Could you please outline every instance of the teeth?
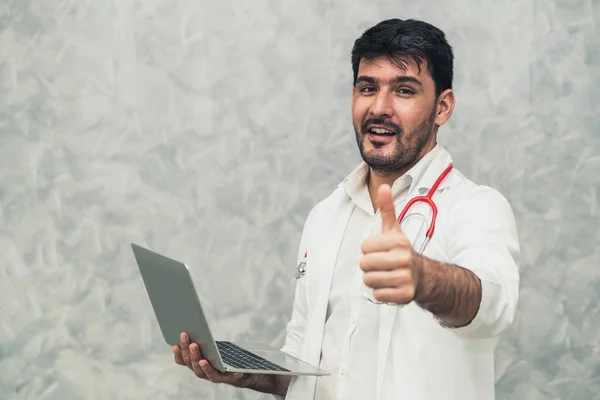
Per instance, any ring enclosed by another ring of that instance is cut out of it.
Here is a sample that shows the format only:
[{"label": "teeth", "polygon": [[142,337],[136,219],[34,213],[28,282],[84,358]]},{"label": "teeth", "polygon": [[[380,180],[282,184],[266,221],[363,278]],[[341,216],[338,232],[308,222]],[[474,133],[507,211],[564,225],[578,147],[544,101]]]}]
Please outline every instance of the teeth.
[{"label": "teeth", "polygon": [[391,134],[392,132],[388,130],[380,128],[371,128],[370,131],[376,134]]}]

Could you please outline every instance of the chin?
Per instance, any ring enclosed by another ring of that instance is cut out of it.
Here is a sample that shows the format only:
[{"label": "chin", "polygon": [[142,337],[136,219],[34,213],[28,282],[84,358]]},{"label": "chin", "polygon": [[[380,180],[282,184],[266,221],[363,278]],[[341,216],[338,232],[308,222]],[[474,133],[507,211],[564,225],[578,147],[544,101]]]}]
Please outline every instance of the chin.
[{"label": "chin", "polygon": [[371,154],[379,156],[391,156],[394,154],[396,147],[395,143],[390,143],[382,145],[375,145],[367,140],[364,144],[363,148],[365,154]]},{"label": "chin", "polygon": [[368,164],[374,166],[384,166],[388,164],[389,160],[393,158],[393,153],[390,151],[382,151],[373,150],[367,151],[362,153],[362,159]]}]

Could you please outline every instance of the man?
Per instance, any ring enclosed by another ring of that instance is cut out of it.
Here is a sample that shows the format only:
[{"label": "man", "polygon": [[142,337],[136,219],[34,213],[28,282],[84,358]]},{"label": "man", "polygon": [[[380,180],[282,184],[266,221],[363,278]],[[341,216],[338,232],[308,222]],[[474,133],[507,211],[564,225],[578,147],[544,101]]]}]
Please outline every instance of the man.
[{"label": "man", "polygon": [[[513,213],[506,199],[494,189],[473,183],[453,167],[450,154],[436,142],[438,128],[450,118],[456,101],[452,90],[453,52],[442,31],[422,21],[393,19],[381,22],[364,33],[355,43],[352,53],[353,72],[352,117],[359,150],[364,161],[330,195],[311,210],[302,233],[298,261],[306,261],[306,275],[298,279],[293,310],[283,350],[332,373],[329,377],[288,377],[261,375],[223,374],[211,368],[194,343],[190,345],[184,333],[180,346],[173,349],[176,362],[189,367],[201,378],[296,399],[333,399],[488,400],[494,398],[494,349],[499,335],[512,322],[517,304],[519,275],[518,270],[519,247]],[[438,213],[423,201],[412,204],[398,224],[397,217],[411,198],[430,193]]]}]

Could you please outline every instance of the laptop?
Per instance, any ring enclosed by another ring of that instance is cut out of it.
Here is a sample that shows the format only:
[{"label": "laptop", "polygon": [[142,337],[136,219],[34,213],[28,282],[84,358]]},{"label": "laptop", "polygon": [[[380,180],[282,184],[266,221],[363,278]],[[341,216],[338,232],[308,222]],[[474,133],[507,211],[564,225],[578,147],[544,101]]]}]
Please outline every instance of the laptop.
[{"label": "laptop", "polygon": [[330,375],[326,371],[302,361],[269,345],[237,342],[221,340],[214,340],[205,314],[196,291],[187,265],[135,244],[131,244],[136,261],[164,339],[170,346],[179,345],[180,333],[185,332],[189,335],[191,343],[197,343],[200,347],[203,358],[207,359],[214,368],[222,372],[235,372],[290,375]]}]

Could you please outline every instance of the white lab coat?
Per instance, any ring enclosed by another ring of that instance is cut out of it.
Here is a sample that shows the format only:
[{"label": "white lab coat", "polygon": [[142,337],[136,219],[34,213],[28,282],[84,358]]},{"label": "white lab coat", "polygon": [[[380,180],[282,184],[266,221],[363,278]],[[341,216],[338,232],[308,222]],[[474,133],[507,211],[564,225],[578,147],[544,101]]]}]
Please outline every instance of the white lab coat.
[{"label": "white lab coat", "polygon": [[[424,254],[429,258],[471,269],[482,281],[482,299],[477,316],[470,325],[456,329],[445,327],[427,311],[412,303],[403,308],[381,305],[378,343],[377,366],[377,389],[376,400],[494,400],[494,364],[493,353],[499,335],[513,320],[518,298],[519,266],[519,246],[514,218],[510,205],[503,196],[491,188],[474,184],[454,168],[441,184],[433,197],[438,209],[438,214],[435,233]],[[335,192],[312,208],[305,224],[300,243],[298,262],[307,254],[306,274],[297,281],[292,317],[287,326],[286,340],[282,350],[314,365],[319,365],[330,288],[338,251],[353,205],[340,183]],[[451,161],[449,153],[443,147],[419,181],[411,185],[409,198],[426,193],[433,183]],[[285,399],[313,399],[317,377],[293,377]],[[404,231],[415,247],[424,239],[414,232]],[[426,205],[419,203],[410,212],[430,212]],[[405,202],[396,205],[396,214],[405,206]]]}]

